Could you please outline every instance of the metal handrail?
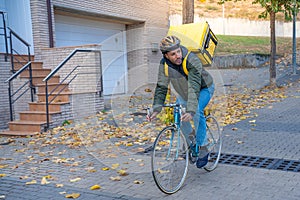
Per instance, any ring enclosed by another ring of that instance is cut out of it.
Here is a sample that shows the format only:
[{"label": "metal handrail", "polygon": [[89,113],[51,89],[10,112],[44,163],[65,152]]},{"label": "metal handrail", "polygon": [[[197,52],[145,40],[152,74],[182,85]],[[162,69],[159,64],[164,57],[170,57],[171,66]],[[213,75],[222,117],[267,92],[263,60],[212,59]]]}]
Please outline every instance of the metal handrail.
[{"label": "metal handrail", "polygon": [[[24,94],[30,89],[31,89],[31,100],[33,103],[34,99],[33,97],[34,89],[32,81],[32,72],[31,61],[30,61],[20,69],[4,82],[7,83],[8,83],[9,87],[8,88],[9,98],[10,116],[10,120],[13,121],[13,114],[12,105]],[[16,78],[23,72],[28,69],[29,71],[29,80],[26,82],[21,86],[12,94],[11,88],[11,82]],[[13,96],[17,94],[21,89],[25,87],[29,82],[29,88],[28,88],[22,93],[14,100],[12,100]]]},{"label": "metal handrail", "polygon": [[28,43],[23,39],[14,31],[10,28],[8,26],[9,31],[10,47],[10,51],[11,61],[12,71],[15,72],[14,65],[14,53],[18,53],[16,54],[20,55],[14,48],[13,50],[13,45],[11,44],[13,44],[12,40],[13,36],[19,40],[21,42],[27,47],[28,57],[28,61],[31,61],[30,48],[30,44]]},{"label": "metal handrail", "polygon": [[65,64],[78,52],[100,52],[100,50],[90,49],[76,49],[72,51],[60,64],[51,71],[52,72],[48,74],[43,80],[45,82],[47,81],[55,75],[64,65]]},{"label": "metal handrail", "polygon": [[[45,91],[46,99],[45,97],[46,103],[46,111],[47,127],[45,128],[49,129],[50,120],[49,119],[49,106],[53,101],[63,90],[62,88],[52,99],[49,103],[49,97],[66,79],[68,77],[80,66],[76,66],[73,70],[72,69],[69,73],[62,81],[60,81],[59,85],[54,88],[49,94],[48,91],[48,82],[64,65],[78,52],[100,52],[100,50],[92,49],[75,49],[56,67],[43,79],[43,82],[45,82]],[[77,75],[75,75],[69,82],[68,84],[72,81],[74,80]]]},{"label": "metal handrail", "polygon": [[25,70],[29,67],[31,68],[31,61],[30,61],[20,69],[9,78],[5,81],[6,83],[13,80],[14,79],[19,75]]},{"label": "metal handrail", "polygon": [[2,14],[3,27],[2,27],[4,31],[4,32],[5,33],[1,34],[0,35],[4,35],[5,45],[5,62],[7,61],[8,53],[8,49],[7,34],[7,30],[5,16],[4,16],[6,12],[2,11],[0,11],[1,16]]}]

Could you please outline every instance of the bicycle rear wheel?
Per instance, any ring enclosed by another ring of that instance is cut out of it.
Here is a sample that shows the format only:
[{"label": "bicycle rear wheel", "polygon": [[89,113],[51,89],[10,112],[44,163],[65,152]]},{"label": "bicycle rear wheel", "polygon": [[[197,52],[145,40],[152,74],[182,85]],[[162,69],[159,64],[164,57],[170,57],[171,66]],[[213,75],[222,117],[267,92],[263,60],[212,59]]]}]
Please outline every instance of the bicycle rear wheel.
[{"label": "bicycle rear wheel", "polygon": [[156,184],[161,191],[167,194],[172,194],[178,191],[182,186],[185,180],[188,170],[188,146],[185,138],[183,134],[178,132],[176,128],[172,126],[168,126],[161,131],[154,142],[151,162],[152,172],[153,177]]},{"label": "bicycle rear wheel", "polygon": [[213,171],[217,166],[221,155],[222,141],[221,133],[219,124],[217,120],[212,116],[207,116],[206,119],[206,127],[208,143],[208,150],[210,154],[208,162],[204,169],[208,171]]}]

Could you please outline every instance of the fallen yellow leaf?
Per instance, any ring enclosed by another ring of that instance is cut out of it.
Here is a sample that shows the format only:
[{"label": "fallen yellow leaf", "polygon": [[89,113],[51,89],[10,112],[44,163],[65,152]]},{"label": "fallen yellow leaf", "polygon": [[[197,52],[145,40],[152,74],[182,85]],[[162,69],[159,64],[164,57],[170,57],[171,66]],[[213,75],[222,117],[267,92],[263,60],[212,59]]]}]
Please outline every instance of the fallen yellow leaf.
[{"label": "fallen yellow leaf", "polygon": [[144,182],[139,180],[135,180],[134,183],[137,184],[143,184]]},{"label": "fallen yellow leaf", "polygon": [[101,188],[101,186],[99,185],[94,185],[89,188],[92,190],[96,190]]},{"label": "fallen yellow leaf", "polygon": [[58,193],[62,195],[67,193],[65,192],[67,191],[62,191],[64,192],[60,192]]},{"label": "fallen yellow leaf", "polygon": [[167,170],[158,169],[158,171],[160,174],[169,173],[171,171]]},{"label": "fallen yellow leaf", "polygon": [[128,143],[124,146],[130,147],[128,146],[133,146],[133,144],[132,143]]},{"label": "fallen yellow leaf", "polygon": [[110,169],[107,167],[103,167],[102,170],[104,171],[108,171]]},{"label": "fallen yellow leaf", "polygon": [[36,184],[38,182],[35,180],[33,180],[29,182],[26,182],[26,185]]},{"label": "fallen yellow leaf", "polygon": [[73,194],[68,194],[64,197],[68,198],[72,198],[76,199],[76,198],[80,197],[80,193],[71,193]]},{"label": "fallen yellow leaf", "polygon": [[125,171],[127,170],[122,170],[122,169],[117,172],[122,176],[127,176],[129,174]]},{"label": "fallen yellow leaf", "polygon": [[48,181],[47,181],[46,177],[43,177],[41,181],[41,183],[42,185],[47,184],[51,183]]},{"label": "fallen yellow leaf", "polygon": [[5,177],[7,175],[5,174],[0,174],[0,177]]},{"label": "fallen yellow leaf", "polygon": [[55,186],[59,188],[65,186],[62,184],[55,184],[57,185]]},{"label": "fallen yellow leaf", "polygon": [[46,175],[48,176],[44,176],[44,178],[48,179],[52,179],[52,176],[50,175]]},{"label": "fallen yellow leaf", "polygon": [[73,178],[75,179],[70,179],[70,182],[77,182],[81,180],[81,178]]},{"label": "fallen yellow leaf", "polygon": [[110,180],[115,181],[120,181],[121,179],[121,177],[119,176],[115,176],[117,177],[110,177]]},{"label": "fallen yellow leaf", "polygon": [[113,163],[111,168],[114,169],[118,168],[120,165],[119,163],[115,163],[114,165]]}]

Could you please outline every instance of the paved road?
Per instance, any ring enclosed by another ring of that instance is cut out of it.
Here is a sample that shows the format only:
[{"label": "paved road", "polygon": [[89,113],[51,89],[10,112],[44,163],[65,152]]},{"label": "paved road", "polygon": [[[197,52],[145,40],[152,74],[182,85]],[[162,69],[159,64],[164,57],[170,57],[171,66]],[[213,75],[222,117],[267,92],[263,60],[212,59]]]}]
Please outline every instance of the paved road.
[{"label": "paved road", "polygon": [[[159,191],[155,185],[150,170],[149,155],[131,154],[125,151],[120,156],[103,159],[99,156],[104,153],[87,147],[67,148],[63,145],[56,144],[48,144],[43,140],[34,140],[36,143],[30,143],[31,138],[15,138],[13,143],[5,145],[0,145],[0,174],[6,174],[0,180],[0,199],[14,200],[19,199],[25,200],[48,199],[65,199],[65,194],[80,193],[79,199],[207,199],[226,199],[230,200],[239,199],[281,199],[296,200],[300,199],[300,136],[299,132],[300,128],[300,104],[299,100],[300,92],[299,75],[294,76],[286,73],[281,76],[280,81],[283,85],[285,80],[294,79],[293,84],[286,91],[287,98],[280,102],[276,102],[266,107],[256,110],[257,115],[255,128],[246,120],[223,128],[224,144],[223,153],[230,155],[242,155],[246,157],[278,159],[275,161],[286,161],[283,165],[293,164],[288,170],[280,169],[268,169],[260,167],[240,166],[241,161],[237,162],[232,161],[227,164],[220,164],[216,170],[210,173],[190,165],[188,177],[184,186],[178,193],[168,196]],[[241,91],[247,81],[250,87],[260,88],[267,82],[261,77],[266,75],[267,68],[260,69],[238,70],[226,70],[218,72],[222,77],[223,84],[232,85],[240,85]],[[122,167],[126,167],[129,174],[128,176],[121,176],[121,181],[111,181],[111,177],[119,176],[116,170],[120,169],[104,171],[102,167],[110,167],[116,163],[121,163]],[[47,179],[50,183],[45,185],[41,184],[42,177],[51,175],[52,179]],[[102,188],[98,190],[90,190],[91,185],[99,184]],[[106,153],[113,153],[113,149],[108,148]],[[36,184],[25,184],[36,179]],[[9,138],[0,138],[3,142]],[[63,184],[63,187],[57,187],[57,184]],[[139,181],[140,185],[134,182]]]}]

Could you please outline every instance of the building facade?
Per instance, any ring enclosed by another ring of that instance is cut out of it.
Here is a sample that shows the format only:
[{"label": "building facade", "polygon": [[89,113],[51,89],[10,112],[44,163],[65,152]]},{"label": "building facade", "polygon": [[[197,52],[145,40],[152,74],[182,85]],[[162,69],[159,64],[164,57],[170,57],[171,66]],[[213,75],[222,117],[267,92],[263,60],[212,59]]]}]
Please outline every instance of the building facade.
[{"label": "building facade", "polygon": [[[136,88],[149,82],[154,78],[153,71],[153,67],[157,65],[161,56],[158,50],[158,45],[159,41],[166,33],[168,26],[168,1],[162,1],[114,0],[116,1],[104,0],[84,0],[80,1],[70,0],[0,0],[0,9],[5,12],[5,17],[7,21],[7,25],[26,41],[30,44],[30,50],[32,55],[34,55],[34,60],[42,62],[44,68],[53,70],[75,49],[95,49],[100,50],[101,54],[99,63],[101,63],[100,75],[102,91],[101,92],[103,96],[132,93]],[[85,73],[93,73],[93,69],[86,67],[81,75],[83,78],[72,85],[71,89],[75,94],[84,93],[84,88],[80,90],[84,85],[91,86],[86,83],[87,79],[91,80],[89,76],[85,77]],[[71,62],[75,65],[77,63],[82,66],[90,66],[94,57],[86,56],[75,56]],[[7,103],[3,103],[0,106],[0,110],[7,110]],[[4,43],[2,39],[1,43],[1,52],[4,52]],[[6,72],[6,77],[2,77],[4,80],[12,74]],[[1,88],[7,87],[2,81]],[[2,123],[1,128],[5,128],[6,123]],[[64,70],[57,73],[65,74]],[[99,85],[96,80],[95,87]],[[2,122],[7,120],[1,118]]]}]

